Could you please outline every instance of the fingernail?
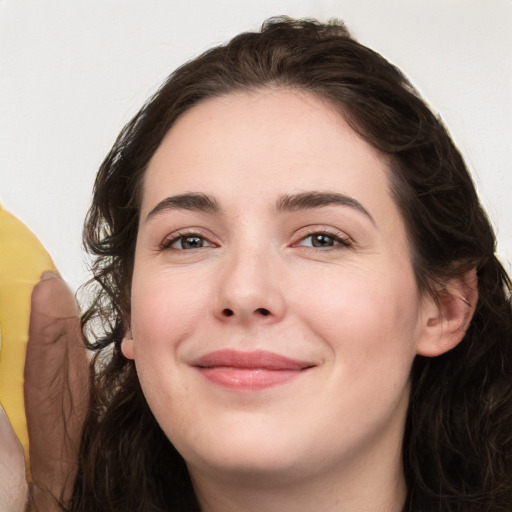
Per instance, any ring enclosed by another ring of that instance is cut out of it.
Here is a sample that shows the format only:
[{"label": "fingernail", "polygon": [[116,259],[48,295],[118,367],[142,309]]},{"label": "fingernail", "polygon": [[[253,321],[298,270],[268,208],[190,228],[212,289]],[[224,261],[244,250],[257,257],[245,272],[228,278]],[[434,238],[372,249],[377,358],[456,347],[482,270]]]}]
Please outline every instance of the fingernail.
[{"label": "fingernail", "polygon": [[45,271],[41,276],[41,280],[46,280],[56,278],[60,278],[60,276],[57,272],[51,271]]}]

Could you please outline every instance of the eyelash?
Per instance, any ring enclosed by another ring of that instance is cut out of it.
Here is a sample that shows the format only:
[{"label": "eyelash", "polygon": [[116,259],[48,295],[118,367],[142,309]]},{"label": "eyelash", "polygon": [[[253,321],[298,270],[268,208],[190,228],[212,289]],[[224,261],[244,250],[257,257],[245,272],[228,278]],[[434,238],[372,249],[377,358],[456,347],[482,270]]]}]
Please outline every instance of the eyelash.
[{"label": "eyelash", "polygon": [[[302,247],[307,250],[320,251],[324,251],[341,249],[350,248],[352,244],[351,240],[347,236],[340,233],[335,233],[330,230],[324,229],[315,229],[301,236],[299,240],[291,245],[294,247]],[[320,235],[330,239],[333,241],[333,245],[325,247],[316,247],[312,245],[307,246],[299,244],[310,238]]]},{"label": "eyelash", "polygon": [[[307,250],[320,251],[334,250],[339,249],[348,248],[352,246],[352,243],[348,237],[338,234],[326,229],[316,229],[301,236],[298,241],[292,244],[292,247],[301,247]],[[171,237],[163,240],[159,247],[160,251],[170,250],[181,251],[189,251],[201,249],[205,247],[215,247],[217,246],[200,233],[188,231],[186,232],[180,232],[175,234]],[[187,239],[188,238],[197,238],[208,244],[208,245],[195,248],[192,247],[187,249],[183,247],[179,248],[171,247],[179,241]],[[310,245],[301,245],[303,241],[316,236],[323,236],[332,240],[333,244],[325,247]]]},{"label": "eyelash", "polygon": [[183,247],[179,249],[171,246],[180,240],[184,240],[188,238],[198,238],[207,243],[206,247],[215,247],[215,244],[208,240],[205,236],[200,233],[187,231],[188,232],[180,232],[175,234],[171,237],[163,240],[159,247],[160,252],[161,251],[167,250],[184,251],[202,249],[204,247],[184,249]]}]

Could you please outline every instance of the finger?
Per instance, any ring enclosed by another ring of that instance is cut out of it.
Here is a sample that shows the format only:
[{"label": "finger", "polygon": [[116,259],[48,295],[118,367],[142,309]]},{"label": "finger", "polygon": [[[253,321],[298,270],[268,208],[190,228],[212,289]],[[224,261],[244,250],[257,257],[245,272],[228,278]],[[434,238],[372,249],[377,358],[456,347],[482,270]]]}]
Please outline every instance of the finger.
[{"label": "finger", "polygon": [[64,500],[70,496],[75,472],[83,422],[88,408],[88,391],[89,365],[86,350],[82,340],[77,306],[72,292],[60,278],[51,276],[39,282],[33,290],[31,317],[25,367],[25,403],[30,445],[30,460],[33,479],[38,489]]},{"label": "finger", "polygon": [[27,486],[25,478],[25,467],[23,450],[2,407],[0,405],[0,510],[7,512],[24,512],[27,498]]}]

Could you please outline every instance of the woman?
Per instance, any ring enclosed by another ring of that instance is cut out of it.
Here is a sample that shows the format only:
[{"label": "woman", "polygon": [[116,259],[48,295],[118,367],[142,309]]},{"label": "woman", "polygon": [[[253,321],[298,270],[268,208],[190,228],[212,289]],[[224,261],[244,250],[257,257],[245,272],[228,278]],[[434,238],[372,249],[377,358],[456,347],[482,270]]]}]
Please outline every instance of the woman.
[{"label": "woman", "polygon": [[94,256],[95,300],[83,323],[98,354],[89,416],[86,422],[71,510],[335,511],[509,511],[512,505],[511,461],[512,317],[506,289],[511,283],[494,255],[494,237],[461,157],[444,128],[397,69],[375,53],[354,41],[343,26],[273,19],[260,32],[241,35],[178,69],[121,133],[99,172],[85,230],[85,245]]}]

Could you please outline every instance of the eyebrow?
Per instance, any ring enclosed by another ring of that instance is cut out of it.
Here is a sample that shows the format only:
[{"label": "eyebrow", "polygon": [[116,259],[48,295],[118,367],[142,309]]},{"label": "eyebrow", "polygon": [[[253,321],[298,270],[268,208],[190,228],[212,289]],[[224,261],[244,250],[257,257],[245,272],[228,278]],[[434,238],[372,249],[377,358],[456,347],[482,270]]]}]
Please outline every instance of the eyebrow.
[{"label": "eyebrow", "polygon": [[318,208],[333,205],[346,206],[354,209],[368,217],[371,222],[376,225],[375,220],[362,204],[355,199],[344,194],[332,192],[323,192],[313,191],[311,192],[306,192],[290,195],[284,195],[278,200],[276,208],[278,212],[293,211]]},{"label": "eyebrow", "polygon": [[185,210],[216,213],[220,211],[219,205],[213,197],[200,193],[188,193],[169,197],[168,197],[158,203],[149,213],[146,218],[147,221],[161,213],[171,210]]},{"label": "eyebrow", "polygon": [[[328,192],[311,191],[295,194],[287,194],[280,197],[276,204],[276,211],[279,213],[310,209],[319,208],[331,205],[338,205],[352,208],[368,217],[375,226],[376,223],[372,216],[360,202],[353,198],[344,194],[332,192]],[[200,212],[219,213],[221,209],[215,198],[206,194],[200,193],[187,193],[168,197],[158,203],[149,213],[146,218],[146,221],[162,213],[173,210],[187,210]]]}]

